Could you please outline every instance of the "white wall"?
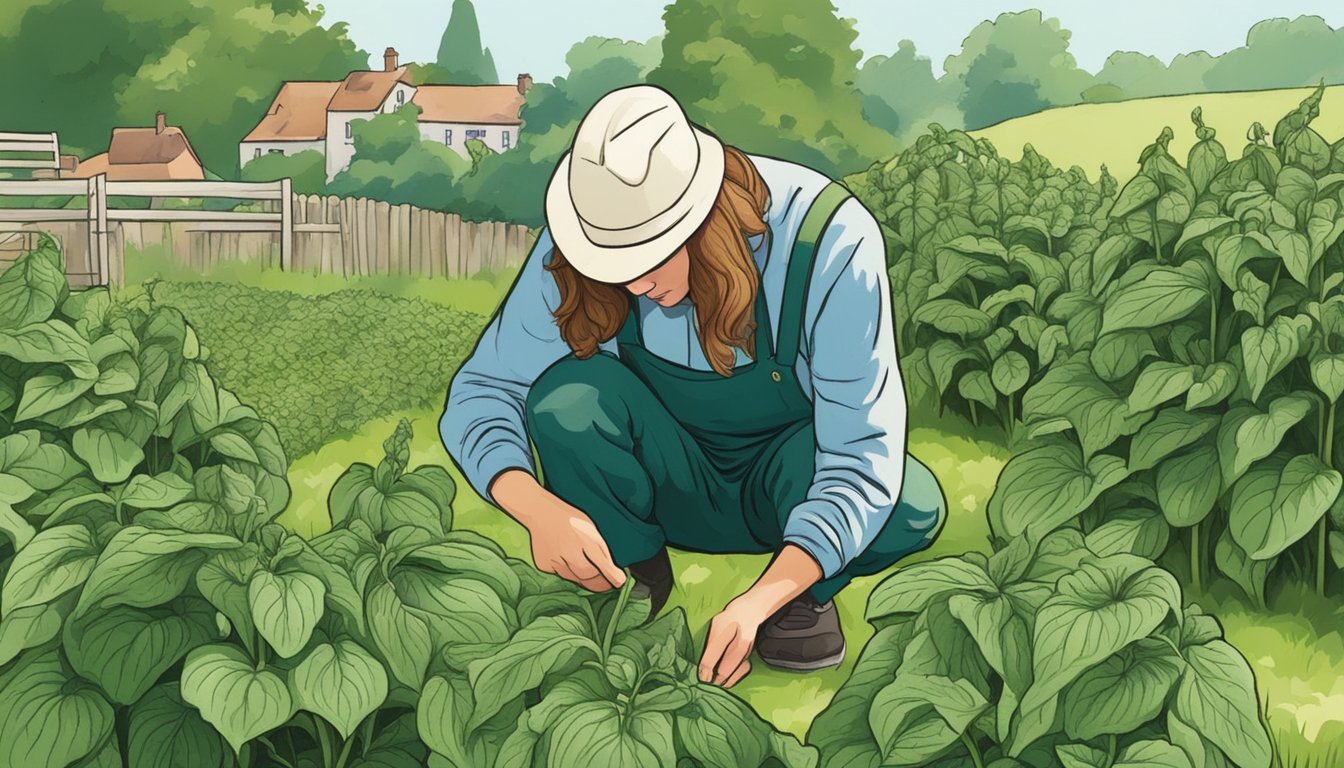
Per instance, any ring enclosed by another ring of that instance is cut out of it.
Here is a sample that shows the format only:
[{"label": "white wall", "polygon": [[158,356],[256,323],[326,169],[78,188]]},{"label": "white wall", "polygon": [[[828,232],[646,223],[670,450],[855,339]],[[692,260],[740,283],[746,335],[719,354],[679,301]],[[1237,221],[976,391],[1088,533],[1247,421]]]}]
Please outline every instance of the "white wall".
[{"label": "white wall", "polygon": [[[504,152],[517,146],[519,126],[513,125],[487,125],[466,123],[420,122],[421,138],[441,144],[445,144],[446,130],[452,130],[452,142],[448,145],[463,157],[469,159],[469,153],[466,148],[467,130],[484,130],[486,135],[479,137],[494,152]],[[508,132],[510,141],[507,149],[503,146],[504,132]]]},{"label": "white wall", "polygon": [[[391,91],[381,107],[379,111],[385,113],[395,112],[399,107],[411,102],[415,94],[416,90],[413,86],[398,82]],[[397,100],[398,93],[402,96],[403,101],[399,103]]]},{"label": "white wall", "polygon": [[348,167],[353,159],[354,151],[353,138],[347,138],[346,126],[356,119],[372,119],[377,112],[327,112],[326,169],[327,180],[331,181],[340,171]]},{"label": "white wall", "polygon": [[286,155],[293,155],[306,150],[316,150],[320,152],[324,152],[325,146],[324,141],[291,141],[261,142],[240,142],[240,168],[256,157],[256,152],[259,148],[262,155],[266,155],[274,149]]}]

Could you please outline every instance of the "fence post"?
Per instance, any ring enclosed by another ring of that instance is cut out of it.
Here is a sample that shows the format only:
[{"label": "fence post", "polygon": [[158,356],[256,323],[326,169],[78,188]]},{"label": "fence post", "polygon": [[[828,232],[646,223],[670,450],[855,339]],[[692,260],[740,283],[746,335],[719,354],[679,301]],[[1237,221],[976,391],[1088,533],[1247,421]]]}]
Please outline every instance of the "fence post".
[{"label": "fence post", "polygon": [[282,271],[289,271],[292,265],[294,238],[292,180],[287,177],[280,180],[281,192],[281,214],[282,224],[280,246],[280,267]]},{"label": "fence post", "polygon": [[107,174],[97,174],[96,179],[97,225],[97,256],[99,260],[99,269],[106,284],[120,288],[123,282],[123,274],[111,275],[109,267],[110,263],[107,209]]}]

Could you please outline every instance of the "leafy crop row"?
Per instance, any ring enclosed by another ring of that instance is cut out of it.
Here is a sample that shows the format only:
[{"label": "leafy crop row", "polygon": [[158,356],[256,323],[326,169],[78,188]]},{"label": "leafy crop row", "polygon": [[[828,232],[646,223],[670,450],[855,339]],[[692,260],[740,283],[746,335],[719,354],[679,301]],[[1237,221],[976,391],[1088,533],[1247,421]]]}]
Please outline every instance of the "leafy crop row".
[{"label": "leafy crop row", "polygon": [[387,442],[379,465],[354,464],[338,479],[329,498],[332,530],[308,542],[272,522],[288,502],[285,456],[274,428],[213,379],[191,325],[172,307],[112,304],[103,288],[70,294],[54,243],[48,239],[0,277],[0,666],[0,765],[22,768],[53,766],[321,766],[666,766],[815,766],[816,750],[776,732],[735,695],[697,681],[684,613],[677,609],[645,624],[649,603],[629,591],[595,595],[507,556],[490,540],[452,527],[453,480],[441,466],[408,469],[410,429],[404,419]]},{"label": "leafy crop row", "polygon": [[149,283],[149,292],[155,304],[175,307],[188,317],[211,350],[211,366],[218,379],[272,420],[290,456],[302,456],[370,421],[400,411],[441,403],[447,384],[486,321],[483,317],[418,299],[392,296],[369,290],[344,290],[321,296],[306,296],[221,282],[160,282]]},{"label": "leafy crop row", "polygon": [[868,196],[884,209],[893,244],[891,268],[905,365],[942,404],[974,414],[978,406],[995,412],[1023,450],[1005,469],[990,509],[998,530],[1008,537],[1025,533],[1035,541],[1064,525],[1093,536],[1125,536],[1134,550],[1188,574],[1198,592],[1212,564],[1261,604],[1270,575],[1300,579],[1326,591],[1329,553],[1344,565],[1344,535],[1328,527],[1344,523],[1336,418],[1344,371],[1344,141],[1331,145],[1311,128],[1323,92],[1319,88],[1269,133],[1256,123],[1239,158],[1232,161],[1196,109],[1192,116],[1198,140],[1182,164],[1169,153],[1170,129],[1141,153],[1139,174],[1117,192],[1109,176],[1092,186],[1076,171],[1053,170],[1030,149],[1017,164],[1001,160],[986,142],[937,129],[891,167],[870,171]]}]

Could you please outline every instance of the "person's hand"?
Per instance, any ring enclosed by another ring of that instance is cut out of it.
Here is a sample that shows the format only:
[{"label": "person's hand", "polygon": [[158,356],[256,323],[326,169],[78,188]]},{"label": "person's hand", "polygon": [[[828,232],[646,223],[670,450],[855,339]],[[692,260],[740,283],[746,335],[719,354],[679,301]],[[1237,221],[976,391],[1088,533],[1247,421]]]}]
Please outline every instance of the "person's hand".
[{"label": "person's hand", "polygon": [[601,592],[622,586],[626,578],[625,572],[615,564],[606,543],[589,517],[580,510],[547,491],[539,502],[543,508],[534,510],[527,526],[531,538],[532,554],[536,567],[543,572],[552,573],[595,592]]},{"label": "person's hand", "polygon": [[700,680],[727,688],[733,686],[749,672],[751,667],[749,659],[760,627],[769,616],[764,610],[765,606],[760,600],[747,593],[735,599],[711,620],[704,652],[699,665],[698,674]]}]

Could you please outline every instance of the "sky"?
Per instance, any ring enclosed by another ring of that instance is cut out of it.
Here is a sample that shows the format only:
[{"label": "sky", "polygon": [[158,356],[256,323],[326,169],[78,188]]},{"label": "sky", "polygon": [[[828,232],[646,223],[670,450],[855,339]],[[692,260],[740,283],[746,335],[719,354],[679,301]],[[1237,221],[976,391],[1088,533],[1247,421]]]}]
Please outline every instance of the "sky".
[{"label": "sky", "polygon": [[[1264,17],[1318,15],[1335,28],[1344,27],[1344,3],[1339,0],[1146,0],[1039,0],[1016,4],[1003,0],[833,0],[841,16],[856,19],[857,47],[867,56],[893,53],[901,39],[913,39],[919,53],[932,59],[934,72],[941,74],[944,58],[960,51],[962,40],[977,23],[1006,12],[1037,8],[1073,32],[1070,49],[1081,67],[1095,73],[1115,50],[1137,50],[1170,61],[1176,54],[1204,50],[1216,55],[1243,44],[1249,27]],[[568,71],[563,58],[571,45],[591,35],[643,41],[661,33],[664,0],[475,0],[483,41],[491,49],[501,81],[512,82],[517,73],[528,72],[538,81],[548,81]],[[351,39],[371,53],[377,69],[385,46],[397,47],[403,61],[433,61],[451,10],[452,0],[320,0],[327,10],[324,22],[347,21]]]}]

